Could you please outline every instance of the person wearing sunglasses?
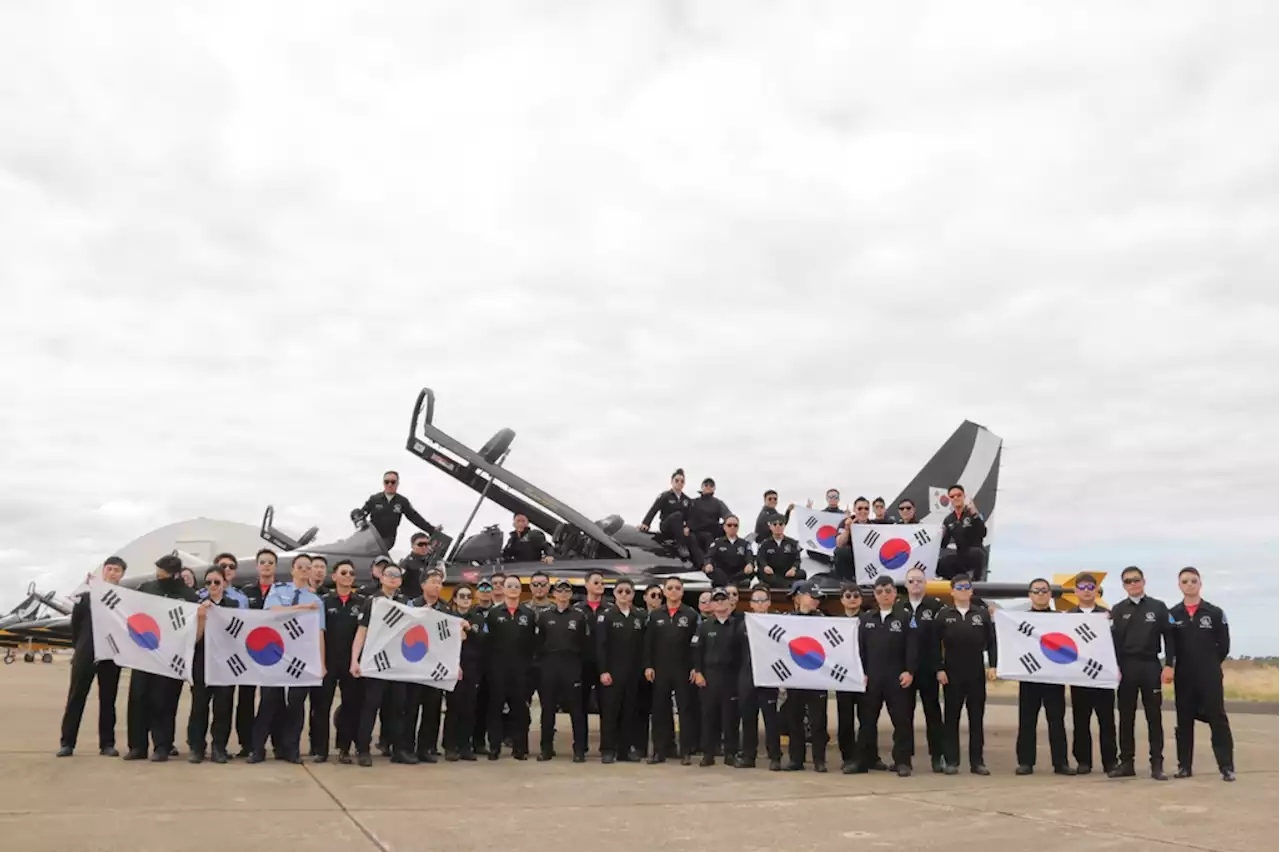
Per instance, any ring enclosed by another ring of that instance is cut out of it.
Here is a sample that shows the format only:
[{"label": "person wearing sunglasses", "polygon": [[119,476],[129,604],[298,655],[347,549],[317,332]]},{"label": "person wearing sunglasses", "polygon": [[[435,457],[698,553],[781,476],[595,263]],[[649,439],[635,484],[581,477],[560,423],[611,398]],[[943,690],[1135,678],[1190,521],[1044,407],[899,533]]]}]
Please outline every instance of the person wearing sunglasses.
[{"label": "person wearing sunglasses", "polygon": [[[211,756],[214,763],[225,764],[228,760],[227,747],[232,727],[234,686],[207,686],[205,682],[205,653],[203,635],[196,643],[191,672],[193,680],[191,691],[192,696],[187,729],[188,759],[191,764],[203,763],[206,752],[206,736],[211,734]],[[207,596],[200,612],[200,618],[203,623],[207,608],[213,605],[238,610],[238,604],[226,594],[227,585],[225,576],[220,568],[215,566],[207,569],[204,574],[203,583]]]},{"label": "person wearing sunglasses", "polygon": [[[940,578],[947,579],[962,571],[975,579],[980,580],[985,576],[985,552],[983,545],[987,531],[984,518],[972,500],[966,500],[965,489],[959,484],[952,484],[948,490],[949,505],[953,509],[945,515],[942,522],[943,528],[937,574]],[[954,545],[954,550],[947,549]]]},{"label": "person wearing sunglasses", "polygon": [[[939,698],[939,683],[936,676],[941,667],[937,657],[934,621],[944,605],[939,599],[926,595],[926,574],[921,568],[911,567],[906,574],[907,597],[903,604],[915,620],[919,631],[919,676],[915,678],[910,689],[911,713],[914,718],[917,697],[923,708],[926,724],[926,739],[933,772],[942,773],[945,768],[943,749],[944,733],[942,710]],[[988,616],[982,622],[991,623]]]},{"label": "person wearing sunglasses", "polygon": [[801,567],[802,557],[801,548],[796,540],[785,535],[785,518],[781,515],[774,515],[769,521],[770,537],[758,544],[756,556],[756,577],[767,587],[773,589],[789,589],[798,581],[806,579],[806,571]]},{"label": "person wearing sunglasses", "polygon": [[[1115,689],[1071,685],[1070,690],[1073,723],[1072,750],[1076,763],[1076,775],[1088,775],[1092,770],[1093,742],[1090,727],[1091,716],[1097,716],[1101,764],[1103,772],[1110,772],[1117,764],[1117,741],[1115,711]],[[1095,613],[1109,615],[1109,610],[1098,603],[1098,582],[1094,574],[1084,573],[1077,576],[1074,588],[1079,604],[1068,611],[1072,613]]]},{"label": "person wearing sunglasses", "polygon": [[679,753],[683,765],[691,765],[691,753],[695,749],[697,726],[694,722],[693,675],[691,660],[691,643],[698,626],[698,613],[683,603],[684,585],[679,577],[668,577],[663,586],[665,605],[649,614],[645,635],[643,661],[645,678],[653,685],[651,712],[652,723],[653,751],[647,762],[651,764],[664,763],[675,742],[675,725],[672,713],[673,696],[679,716]]},{"label": "person wearing sunglasses", "polygon": [[548,542],[542,531],[531,527],[528,517],[523,512],[516,512],[513,517],[513,528],[501,553],[504,562],[541,562],[548,565],[554,562],[552,545]]},{"label": "person wearing sunglasses", "polygon": [[584,763],[587,746],[587,721],[581,697],[583,689],[582,677],[584,660],[592,642],[591,627],[596,618],[571,605],[572,585],[566,580],[560,580],[554,587],[555,608],[543,611],[537,618],[537,628],[535,657],[539,663],[541,678],[539,694],[541,709],[540,750],[537,760],[543,762],[553,759],[557,711],[562,707],[568,708],[572,731],[573,763]]},{"label": "person wearing sunglasses", "polygon": [[[425,684],[405,683],[404,721],[406,742],[415,744],[415,755],[420,763],[436,763],[439,755],[438,744],[441,726],[444,691]],[[414,608],[425,608],[448,614],[452,608],[441,597],[445,573],[440,568],[429,568],[426,573],[420,595],[408,601],[407,606]]]},{"label": "person wearing sunglasses", "polygon": [[696,548],[691,547],[691,556],[696,560],[701,556],[701,561],[695,561],[694,565],[699,568],[709,562],[708,549],[713,541],[717,539],[723,529],[723,525],[732,513],[728,506],[714,494],[716,486],[714,479],[707,477],[702,481],[699,495],[691,501],[687,516],[687,520],[692,543]]},{"label": "person wearing sunglasses", "polygon": [[712,615],[701,622],[691,644],[691,657],[695,683],[700,691],[702,757],[699,765],[704,768],[714,765],[717,752],[722,745],[725,766],[734,766],[738,752],[738,725],[736,721],[739,714],[737,682],[739,667],[736,621],[732,620],[728,594],[722,587],[711,592]]},{"label": "person wearing sunglasses", "polygon": [[370,496],[361,507],[352,511],[350,516],[353,522],[358,523],[366,519],[382,539],[388,552],[394,546],[398,528],[402,517],[407,517],[415,526],[429,534],[442,531],[443,527],[434,526],[419,514],[406,497],[398,493],[399,475],[396,471],[386,471],[383,476],[383,491]]},{"label": "person wearing sunglasses", "polygon": [[[1024,682],[1018,684],[1018,725],[1015,749],[1017,762],[1016,775],[1031,775],[1036,762],[1038,720],[1041,707],[1043,707],[1049,734],[1050,755],[1055,774],[1070,776],[1076,774],[1068,762],[1067,742],[1065,728],[1065,687],[1059,684]],[[1045,578],[1036,578],[1029,583],[1028,591],[1032,612],[1043,613],[1053,612],[1051,586]]]},{"label": "person wearing sunglasses", "polygon": [[[640,754],[647,758],[649,754],[650,726],[653,690],[653,684],[645,678],[641,677],[637,698],[638,711],[641,717],[640,730]],[[648,617],[662,608],[664,601],[664,594],[661,584],[654,583],[645,588],[643,598],[643,605],[646,617],[646,632],[648,628]]]},{"label": "person wearing sunglasses", "polygon": [[916,518],[916,509],[912,500],[905,499],[898,502],[898,514],[896,522],[900,524],[915,524],[919,522]]},{"label": "person wearing sunglasses", "polygon": [[429,550],[431,539],[426,533],[416,532],[410,538],[410,553],[399,562],[402,573],[401,595],[410,600],[421,596],[423,580],[432,566]]},{"label": "person wearing sunglasses", "polygon": [[384,754],[390,753],[392,762],[414,764],[418,763],[414,750],[404,741],[413,739],[403,735],[402,717],[405,697],[404,683],[374,678],[365,679],[361,677],[361,656],[372,618],[373,605],[380,595],[398,603],[406,602],[399,592],[402,576],[399,567],[388,565],[381,571],[379,591],[373,595],[364,595],[355,637],[351,651],[350,675],[358,679],[361,692],[359,723],[356,730],[357,764],[362,767],[372,767],[371,749],[375,722],[381,717],[379,745]]},{"label": "person wearing sunglasses", "polygon": [[[760,716],[763,715],[766,753],[769,760],[768,768],[772,773],[781,771],[781,722],[778,710],[779,689],[775,687],[756,687],[754,681],[747,626],[745,618],[738,622],[737,632],[740,666],[738,676],[738,686],[741,732],[741,750],[733,766],[740,769],[755,768],[758,749]],[[771,598],[767,588],[757,586],[751,590],[749,600],[750,612],[758,614],[769,613]]]},{"label": "person wearing sunglasses", "polygon": [[[770,536],[769,519],[779,513],[778,506],[778,495],[775,490],[769,489],[763,493],[763,506],[758,514],[754,529],[755,541],[762,541]],[[789,521],[790,515],[794,508],[794,503],[790,503],[783,514],[784,524]]]},{"label": "person wearing sunglasses", "polygon": [[938,663],[935,681],[943,687],[945,702],[944,736],[945,774],[954,776],[959,773],[960,753],[959,730],[961,711],[966,709],[969,733],[968,750],[970,773],[978,775],[991,775],[984,762],[984,718],[987,681],[996,679],[997,651],[993,620],[987,611],[973,602],[972,580],[962,572],[951,579],[952,604],[942,607],[933,625],[937,641]]},{"label": "person wearing sunglasses", "polygon": [[[853,692],[840,691],[836,693],[837,707],[837,743],[842,757],[842,770],[855,762],[856,722],[858,707],[858,694]],[[857,618],[862,608],[862,596],[860,588],[855,582],[843,581],[840,587],[840,602],[842,611],[839,617]]]},{"label": "person wearing sunglasses", "polygon": [[[1118,766],[1108,773],[1108,777],[1130,777],[1135,775],[1135,717],[1140,694],[1147,723],[1151,777],[1159,781],[1169,780],[1163,769],[1162,684],[1172,684],[1176,654],[1169,611],[1162,601],[1145,595],[1145,576],[1138,566],[1128,566],[1120,574],[1127,598],[1115,604],[1112,610],[1112,634],[1121,677],[1117,692],[1119,743]],[[1161,668],[1159,656],[1162,643],[1165,654],[1165,666]]]},{"label": "person wearing sunglasses", "polygon": [[[351,653],[366,598],[354,590],[355,568],[350,560],[343,559],[335,564],[332,577],[334,589],[322,597],[326,626],[324,648],[326,673],[321,688],[311,701],[310,734],[314,762],[323,763],[328,760],[331,722],[336,730],[336,744],[339,752],[338,763],[351,764],[350,750],[355,740],[360,717],[361,695],[358,682],[351,672]],[[341,701],[336,714],[330,719],[335,693],[340,690]]]},{"label": "person wearing sunglasses", "polygon": [[701,568],[715,587],[734,587],[754,576],[754,555],[750,545],[746,540],[739,537],[740,522],[738,516],[730,514],[724,521],[723,530],[724,534],[710,543],[706,565]]},{"label": "person wearing sunglasses", "polygon": [[861,701],[856,762],[842,768],[843,774],[857,774],[867,772],[876,752],[878,718],[882,707],[887,707],[893,729],[893,759],[895,772],[902,778],[912,775],[911,761],[914,748],[914,731],[911,710],[910,689],[919,667],[919,640],[917,624],[897,598],[895,583],[888,575],[880,575],[874,583],[875,607],[859,615],[859,648],[863,664],[866,688]]},{"label": "person wearing sunglasses", "polygon": [[551,609],[556,606],[555,601],[550,597],[551,583],[549,575],[540,570],[530,575],[529,583],[530,593],[530,599],[525,604],[538,613]]},{"label": "person wearing sunglasses", "polygon": [[460,662],[462,676],[452,692],[448,694],[443,734],[443,743],[446,762],[473,761],[477,759],[473,740],[478,712],[482,712],[478,703],[483,676],[486,640],[484,611],[474,607],[475,593],[469,585],[461,585],[454,590],[451,601],[453,613],[466,620]]},{"label": "person wearing sunglasses", "polygon": [[641,666],[645,637],[646,613],[634,607],[635,588],[630,580],[622,578],[615,582],[613,589],[615,604],[601,611],[593,628],[601,691],[600,740],[601,762],[608,765],[618,760],[639,763],[643,758],[645,735],[644,729],[648,716],[640,701],[643,679]]},{"label": "person wearing sunglasses", "polygon": [[[678,469],[671,475],[671,488],[659,494],[636,528],[641,532],[648,532],[650,523],[655,516],[659,516],[659,535],[669,541],[687,548],[692,558],[696,549],[688,524],[688,516],[692,501],[683,491],[685,483],[685,474],[683,469]],[[703,564],[700,560],[693,564]]]},{"label": "person wearing sunglasses", "polygon": [[1223,780],[1229,782],[1234,781],[1233,739],[1224,705],[1222,664],[1229,654],[1230,640],[1227,619],[1223,610],[1201,598],[1201,575],[1195,567],[1185,567],[1179,573],[1178,579],[1183,599],[1171,609],[1172,631],[1177,663],[1174,674],[1176,718],[1175,736],[1179,769],[1174,778],[1191,778],[1194,743],[1194,724],[1201,717],[1210,725],[1212,749]]}]

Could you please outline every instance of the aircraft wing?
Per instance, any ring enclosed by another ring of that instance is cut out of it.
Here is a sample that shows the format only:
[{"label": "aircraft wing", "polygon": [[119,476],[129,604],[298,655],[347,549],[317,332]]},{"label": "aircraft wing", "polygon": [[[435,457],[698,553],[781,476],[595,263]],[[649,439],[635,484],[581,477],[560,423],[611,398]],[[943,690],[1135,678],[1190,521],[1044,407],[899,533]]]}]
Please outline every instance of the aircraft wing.
[{"label": "aircraft wing", "polygon": [[0,631],[0,647],[18,647],[29,642],[39,645],[46,645],[56,647],[71,647],[71,616],[54,616],[10,625]]}]

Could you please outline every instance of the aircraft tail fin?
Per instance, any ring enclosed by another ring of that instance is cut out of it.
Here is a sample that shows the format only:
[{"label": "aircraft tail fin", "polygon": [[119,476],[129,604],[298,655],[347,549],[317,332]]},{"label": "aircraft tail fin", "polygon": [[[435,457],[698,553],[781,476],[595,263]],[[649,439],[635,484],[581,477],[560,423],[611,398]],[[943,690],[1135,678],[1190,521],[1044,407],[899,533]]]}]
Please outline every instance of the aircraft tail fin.
[{"label": "aircraft tail fin", "polygon": [[898,502],[907,498],[915,504],[917,517],[921,522],[940,523],[945,514],[951,510],[946,494],[948,487],[957,483],[963,486],[968,497],[974,502],[986,521],[988,532],[985,542],[989,549],[992,542],[1002,444],[1002,439],[983,426],[966,420],[955,431],[897,497],[889,510],[894,511]]}]

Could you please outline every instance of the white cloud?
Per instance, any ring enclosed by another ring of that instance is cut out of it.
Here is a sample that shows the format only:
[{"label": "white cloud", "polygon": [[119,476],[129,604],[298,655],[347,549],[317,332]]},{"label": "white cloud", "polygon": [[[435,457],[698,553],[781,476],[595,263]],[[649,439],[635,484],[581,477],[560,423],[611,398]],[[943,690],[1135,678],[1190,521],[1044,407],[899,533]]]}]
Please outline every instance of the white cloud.
[{"label": "white cloud", "polygon": [[[6,289],[0,328],[1,541],[32,553],[42,575],[74,584],[88,563],[153,526],[197,514],[256,522],[266,502],[308,509],[289,521],[334,535],[388,466],[428,516],[457,529],[474,496],[432,475],[402,450],[412,396],[425,383],[437,389],[444,427],[476,445],[503,424],[519,431],[510,466],[593,516],[641,514],[675,465],[715,475],[730,505],[750,508],[767,485],[802,499],[834,483],[849,491],[892,493],[966,416],[1006,437],[1000,519],[1011,570],[1062,543],[1113,542],[1118,562],[1157,558],[1149,541],[1196,547],[1224,516],[1243,522],[1241,571],[1276,565],[1277,419],[1277,97],[1274,4],[1162,4],[1160,8],[1007,4],[852,9],[845,3],[433,5],[427,8],[224,4],[205,12],[157,3],[130,16],[56,4],[13,5],[0,12],[0,52],[16,70],[0,100],[0,278]],[[798,392],[813,361],[844,366],[844,379]],[[26,581],[5,572],[0,600]],[[146,507],[145,520],[99,507]]]}]

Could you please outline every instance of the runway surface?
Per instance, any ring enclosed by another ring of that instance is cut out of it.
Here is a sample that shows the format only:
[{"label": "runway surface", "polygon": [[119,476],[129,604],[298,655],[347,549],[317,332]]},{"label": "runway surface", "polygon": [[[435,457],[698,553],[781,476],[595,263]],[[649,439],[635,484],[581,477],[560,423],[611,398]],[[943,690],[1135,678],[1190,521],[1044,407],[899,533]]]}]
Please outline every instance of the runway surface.
[{"label": "runway surface", "polygon": [[[1051,775],[1043,723],[1037,773],[1024,779],[1013,775],[1016,710],[1005,705],[987,708],[987,760],[992,777],[934,775],[918,753],[914,777],[796,773],[695,766],[600,765],[595,752],[585,765],[570,764],[567,717],[560,717],[557,759],[395,766],[378,757],[372,769],[331,764],[189,765],[183,756],[163,765],[98,757],[96,738],[96,695],[90,696],[75,757],[54,759],[69,670],[65,656],[51,665],[18,663],[0,668],[0,833],[4,850],[117,850],[135,852],[224,849],[240,852],[263,850],[501,850],[513,852],[569,848],[818,852],[867,848],[1019,850],[1255,850],[1275,847],[1277,836],[1277,718],[1269,715],[1233,715],[1238,782],[1223,783],[1212,761],[1207,726],[1198,727],[1196,777],[1159,784],[1141,773],[1136,779],[1067,778]],[[1165,714],[1167,771],[1175,771],[1172,711]],[[121,682],[117,743],[123,750],[126,677]],[[881,718],[881,754],[889,755],[889,721]],[[833,742],[828,759],[834,771],[840,762]],[[918,715],[918,752],[923,752],[923,721]],[[185,694],[178,729],[188,717]]]}]

